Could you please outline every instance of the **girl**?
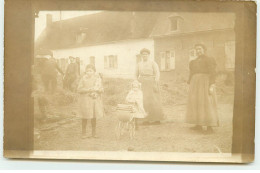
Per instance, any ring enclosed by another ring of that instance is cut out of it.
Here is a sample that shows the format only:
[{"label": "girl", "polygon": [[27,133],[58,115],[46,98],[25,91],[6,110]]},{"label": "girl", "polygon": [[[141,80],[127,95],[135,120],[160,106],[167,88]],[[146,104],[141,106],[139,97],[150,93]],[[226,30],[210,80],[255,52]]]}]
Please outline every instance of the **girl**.
[{"label": "girl", "polygon": [[134,114],[136,130],[137,128],[138,130],[137,119],[141,118],[145,118],[147,115],[143,107],[143,93],[141,89],[141,83],[139,83],[136,79],[132,84],[132,88],[129,92],[126,98],[126,102],[127,102],[134,105]]},{"label": "girl", "polygon": [[95,74],[96,70],[94,66],[90,64],[86,66],[85,73],[81,80],[80,81],[77,90],[80,95],[79,96],[79,102],[80,110],[82,117],[82,137],[83,139],[87,137],[86,132],[87,120],[91,120],[92,130],[92,137],[97,138],[96,133],[96,119],[99,118],[103,117],[104,112],[103,111],[103,107],[101,94],[103,93],[103,88],[101,80],[99,76]]}]

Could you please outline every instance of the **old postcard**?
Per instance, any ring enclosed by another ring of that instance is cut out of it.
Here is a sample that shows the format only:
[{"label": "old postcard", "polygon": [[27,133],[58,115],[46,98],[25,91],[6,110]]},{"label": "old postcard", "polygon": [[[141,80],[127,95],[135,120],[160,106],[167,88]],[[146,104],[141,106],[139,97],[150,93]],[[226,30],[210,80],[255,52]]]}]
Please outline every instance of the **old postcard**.
[{"label": "old postcard", "polygon": [[[11,58],[13,36],[7,35],[13,26],[6,19],[5,66],[5,157],[12,158],[80,159],[103,160],[166,161],[212,162],[232,162],[237,163],[254,161],[254,109],[255,87],[255,44],[256,24],[256,11],[254,2],[231,2],[207,1],[203,2],[191,1],[187,2],[171,1],[141,1],[134,1],[132,5],[126,1],[115,2],[111,1],[72,1],[28,1],[24,4],[7,2],[6,9],[7,18],[12,18],[12,13],[18,6],[30,9],[30,14],[20,9],[22,18],[26,18],[31,28],[24,36],[16,35],[20,41],[16,47],[21,51],[27,50],[29,54],[22,54],[23,62],[16,72],[27,69],[13,78],[11,68],[19,64],[19,57]],[[20,137],[27,141],[19,146]],[[11,122],[17,116],[17,123]],[[25,46],[21,43],[26,37]],[[20,128],[25,131],[16,133]],[[22,22],[16,25],[26,26]],[[21,118],[19,114],[28,114]],[[19,88],[19,82],[23,87]]]}]

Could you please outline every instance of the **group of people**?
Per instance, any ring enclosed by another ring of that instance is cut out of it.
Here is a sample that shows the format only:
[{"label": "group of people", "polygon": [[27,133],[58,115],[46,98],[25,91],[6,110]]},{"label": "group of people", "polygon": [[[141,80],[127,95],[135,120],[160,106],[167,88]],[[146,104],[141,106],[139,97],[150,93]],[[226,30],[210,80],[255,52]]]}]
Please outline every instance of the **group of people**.
[{"label": "group of people", "polygon": [[[204,131],[202,127],[206,127],[206,132],[211,132],[213,131],[212,127],[218,127],[219,123],[217,111],[217,105],[215,87],[216,63],[214,59],[206,56],[206,47],[202,44],[196,44],[195,47],[197,58],[189,62],[190,73],[188,82],[189,86],[189,91],[187,105],[186,122],[195,126],[190,128],[193,130]],[[81,115],[82,115],[82,138],[87,138],[86,131],[87,123],[88,119],[91,123],[92,129],[92,137],[96,138],[96,123],[97,119],[103,117],[104,113],[102,97],[104,90],[101,76],[96,71],[95,66],[88,64],[85,69],[85,73],[80,78],[75,89],[71,85],[79,78],[80,74],[79,65],[74,57],[70,57],[70,63],[67,68],[65,74],[62,71],[58,66],[54,58],[50,58],[45,64],[42,75],[42,79],[45,89],[48,90],[49,84],[52,83],[52,91],[55,90],[57,83],[57,71],[64,75],[63,86],[68,89],[76,91],[79,95],[78,101]],[[143,119],[143,125],[159,125],[164,118],[164,117],[161,99],[160,82],[160,72],[157,63],[150,58],[150,51],[145,48],[140,51],[140,54],[142,59],[136,66],[136,77],[132,84],[132,88],[126,96],[126,102],[135,105],[136,112],[134,116],[135,119]]]},{"label": "group of people", "polygon": [[[195,126],[190,128],[193,130],[204,131],[202,127],[206,127],[206,132],[210,133],[213,131],[212,127],[217,127],[219,123],[217,112],[217,107],[215,87],[216,65],[215,60],[205,55],[206,47],[201,44],[196,44],[195,49],[197,54],[197,58],[191,61],[189,65],[190,70],[190,74],[188,82],[189,86],[189,92],[186,117],[186,122]],[[158,125],[164,117],[161,100],[160,87],[160,72],[158,66],[154,61],[150,59],[150,51],[144,48],[140,52],[142,59],[142,61],[138,63],[136,70],[136,78],[132,83],[132,87],[126,97],[126,102],[130,104],[134,104],[136,111],[133,118],[139,119],[143,119],[143,125]],[[96,68],[90,64],[86,66],[84,77],[83,75],[80,81],[77,90],[79,94],[80,111],[82,116],[82,137],[87,139],[86,132],[87,120],[91,121],[92,129],[92,137],[96,138],[96,119],[104,116],[103,108],[102,95],[104,91],[100,76],[96,74]]]},{"label": "group of people", "polygon": [[57,70],[63,77],[63,88],[72,91],[76,91],[76,89],[75,84],[80,75],[80,63],[79,58],[76,58],[71,56],[69,57],[70,61],[70,62],[67,67],[65,73],[64,73],[58,65],[55,58],[52,57],[48,59],[44,59],[43,63],[42,61],[41,64],[41,76],[43,83],[45,91],[48,92],[50,91],[52,94],[56,91],[57,85]]}]

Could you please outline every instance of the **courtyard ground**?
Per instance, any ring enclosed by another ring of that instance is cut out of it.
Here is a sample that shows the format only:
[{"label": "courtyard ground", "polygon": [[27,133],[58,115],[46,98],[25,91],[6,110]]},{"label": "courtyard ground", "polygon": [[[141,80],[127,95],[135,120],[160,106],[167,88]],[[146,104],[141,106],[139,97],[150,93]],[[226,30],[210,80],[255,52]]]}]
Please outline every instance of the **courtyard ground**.
[{"label": "courtyard ground", "polygon": [[[97,121],[97,132],[98,138],[93,138],[81,139],[81,121],[76,97],[78,95],[64,91],[59,88],[57,94],[45,96],[49,102],[46,120],[39,122],[35,117],[35,129],[34,150],[79,150],[102,151],[145,151],[149,152],[153,151],[174,152],[209,152],[207,153],[217,152],[226,153],[231,152],[232,138],[233,97],[233,87],[224,86],[222,79],[217,85],[218,97],[218,112],[220,123],[220,127],[214,128],[214,133],[208,134],[195,131],[189,129],[190,125],[185,124],[186,100],[187,100],[188,86],[182,78],[173,78],[168,75],[162,75],[161,85],[163,108],[165,116],[165,120],[160,125],[140,126],[133,140],[130,140],[128,133],[124,135],[119,139],[116,138],[115,129],[118,121],[115,115],[115,105],[123,101],[130,86],[129,80],[104,79],[104,85],[105,89],[104,100],[106,115]],[[91,134],[90,122],[88,125],[88,135]],[[37,117],[37,104],[35,104],[35,114]]]}]

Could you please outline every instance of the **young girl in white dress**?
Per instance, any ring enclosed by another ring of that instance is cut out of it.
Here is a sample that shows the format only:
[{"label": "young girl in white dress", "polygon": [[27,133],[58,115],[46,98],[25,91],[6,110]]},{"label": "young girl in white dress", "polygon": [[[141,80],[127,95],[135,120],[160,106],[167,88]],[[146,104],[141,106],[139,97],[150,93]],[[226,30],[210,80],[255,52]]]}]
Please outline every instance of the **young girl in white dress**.
[{"label": "young girl in white dress", "polygon": [[136,129],[138,129],[138,125],[137,120],[140,119],[145,118],[147,115],[144,109],[143,104],[143,93],[141,89],[141,83],[140,83],[136,80],[132,83],[132,87],[128,94],[126,98],[126,102],[133,105],[134,107],[134,113],[135,123]]}]

